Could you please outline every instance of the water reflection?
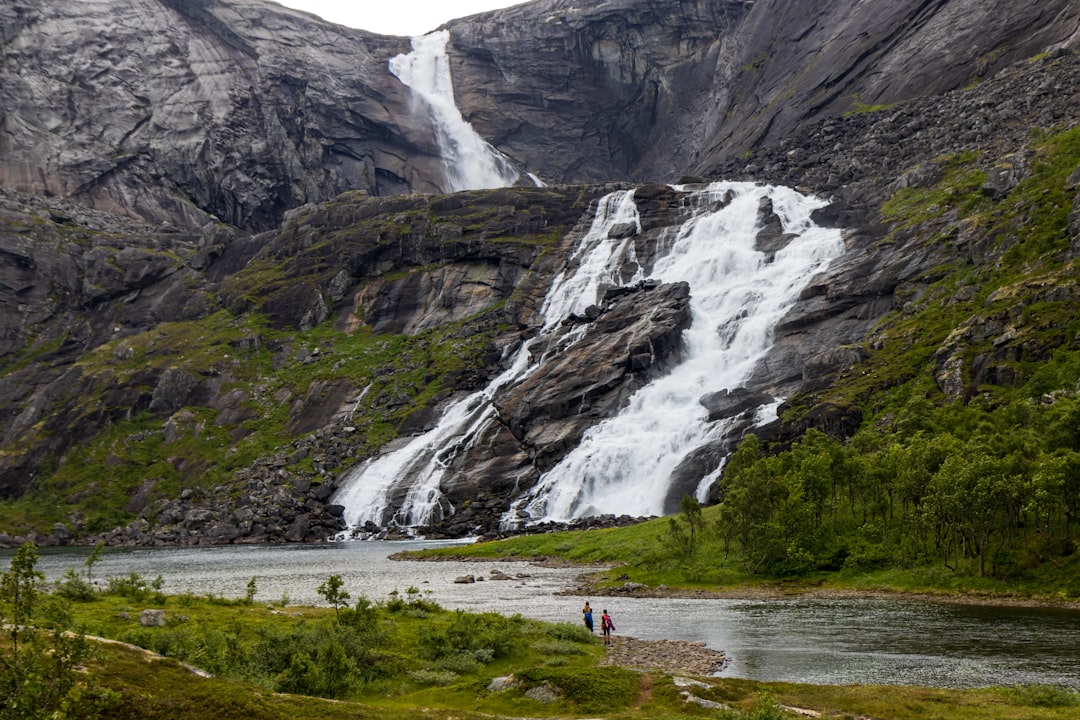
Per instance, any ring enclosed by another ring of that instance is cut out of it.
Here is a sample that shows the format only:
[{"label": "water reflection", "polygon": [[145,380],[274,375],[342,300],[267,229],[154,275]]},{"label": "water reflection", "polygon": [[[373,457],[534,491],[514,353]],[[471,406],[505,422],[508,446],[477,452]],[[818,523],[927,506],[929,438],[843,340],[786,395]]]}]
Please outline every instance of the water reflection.
[{"label": "water reflection", "polygon": [[[610,610],[620,633],[651,639],[666,638],[700,641],[726,652],[732,661],[722,674],[753,679],[830,684],[910,684],[941,687],[964,687],[1026,683],[1053,683],[1080,689],[1080,665],[1075,660],[1080,641],[1080,611],[954,605],[880,599],[804,599],[760,602],[742,600],[590,598],[594,607]],[[315,588],[331,574],[340,574],[349,593],[379,601],[413,586],[445,607],[523,615],[550,621],[580,622],[581,598],[556,594],[573,582],[580,569],[539,568],[525,563],[494,563],[483,561],[445,563],[389,561],[389,553],[433,544],[415,541],[400,543],[347,543],[319,546],[239,546],[108,550],[94,570],[95,577],[121,576],[134,572],[150,578],[161,574],[166,592],[213,593],[229,597],[243,597],[249,578],[257,577],[257,601],[276,601],[286,594],[295,604],[322,604]],[[42,549],[41,568],[51,580],[82,564],[89,549]],[[496,568],[516,579],[458,584],[453,579],[466,574],[487,577]],[[11,551],[0,555],[4,568]]]}]

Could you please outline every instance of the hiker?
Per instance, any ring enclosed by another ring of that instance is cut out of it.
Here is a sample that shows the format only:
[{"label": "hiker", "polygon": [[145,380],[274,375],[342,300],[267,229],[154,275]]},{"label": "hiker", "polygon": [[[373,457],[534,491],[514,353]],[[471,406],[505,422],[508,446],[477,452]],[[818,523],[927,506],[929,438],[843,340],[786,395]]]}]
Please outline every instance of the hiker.
[{"label": "hiker", "polygon": [[611,645],[611,640],[610,635],[615,628],[607,610],[605,608],[602,612],[601,625],[603,636],[604,637],[605,645]]},{"label": "hiker", "polygon": [[592,610],[588,601],[586,601],[582,610],[583,614],[584,623],[590,633],[594,633],[593,616]]}]

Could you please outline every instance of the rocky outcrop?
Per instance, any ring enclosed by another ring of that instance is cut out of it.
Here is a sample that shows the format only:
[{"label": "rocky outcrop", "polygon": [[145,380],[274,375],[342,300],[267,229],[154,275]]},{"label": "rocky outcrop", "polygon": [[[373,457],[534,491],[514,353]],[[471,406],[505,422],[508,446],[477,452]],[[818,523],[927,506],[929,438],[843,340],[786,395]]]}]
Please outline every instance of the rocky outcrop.
[{"label": "rocky outcrop", "polygon": [[[3,38],[0,89],[5,99],[0,124],[0,187],[68,199],[90,207],[191,229],[215,218],[250,231],[273,229],[288,210],[354,189],[381,196],[446,189],[437,137],[425,113],[415,111],[412,94],[388,71],[388,59],[409,49],[408,40],[336,26],[265,0],[105,0],[88,4],[46,0],[39,3],[9,3],[0,9]],[[1077,44],[1080,12],[1070,0],[1022,4],[980,0],[855,0],[790,3],[786,0],[681,0],[580,3],[569,0],[538,0],[448,23],[455,90],[464,118],[517,166],[551,183],[674,179],[689,173],[708,174],[720,164],[746,157],[828,117],[968,86],[1040,51]]]},{"label": "rocky outcrop", "polygon": [[[25,357],[0,376],[3,453],[0,457],[0,496],[19,496],[44,465],[79,443],[91,442],[103,429],[141,413],[158,420],[165,451],[203,434],[207,416],[189,410],[205,407],[217,428],[226,428],[236,443],[249,433],[244,426],[258,416],[260,404],[288,402],[288,442],[340,419],[348,425],[363,387],[345,375],[265,398],[237,374],[230,359],[268,353],[277,368],[344,361],[331,350],[252,333],[228,340],[197,360],[183,356],[187,339],[145,332],[168,322],[198,321],[215,312],[263,312],[282,333],[298,333],[335,313],[341,331],[416,334],[452,322],[464,323],[462,332],[496,338],[476,363],[439,378],[443,390],[402,420],[402,432],[416,431],[449,393],[482,385],[499,362],[499,347],[513,341],[532,320],[552,271],[553,249],[586,212],[590,201],[610,187],[536,189],[516,188],[486,193],[382,199],[347,193],[332,203],[298,209],[279,232],[253,238],[212,224],[201,234],[151,226],[66,203],[12,193],[0,194],[0,306],[4,307],[0,357]],[[126,501],[137,514],[162,492],[152,475]],[[216,512],[246,479],[240,475],[229,487],[193,498]],[[398,386],[399,401],[385,392],[369,400],[384,412],[413,405],[413,397]],[[199,474],[202,460],[171,458],[172,467],[183,476]],[[205,540],[205,526],[167,532],[175,541]],[[329,468],[341,469],[352,453],[334,451]],[[259,483],[271,483],[274,473],[255,469]],[[271,538],[281,523],[261,521]],[[334,525],[311,522],[314,534]],[[76,516],[71,529],[87,532]],[[241,537],[263,534],[247,527]],[[219,526],[230,520],[212,515]]]},{"label": "rocky outcrop", "polygon": [[687,174],[706,174],[724,161],[744,158],[808,126],[868,106],[884,105],[959,89],[1041,51],[1080,43],[1080,10],[1069,0],[1055,0],[1021,7],[1005,0],[898,1],[832,0],[793,3],[786,0],[636,2],[581,3],[570,0],[541,0],[449,22],[456,92],[464,114],[485,138],[544,178],[555,181],[622,178],[669,181]]},{"label": "rocky outcrop", "polygon": [[[512,494],[535,483],[537,478],[577,445],[585,431],[600,420],[614,416],[633,392],[659,373],[677,356],[681,346],[681,331],[690,325],[689,288],[685,283],[665,285],[646,283],[623,294],[616,294],[586,316],[567,318],[560,333],[530,351],[552,356],[526,379],[497,393],[492,401],[498,416],[477,439],[453,458],[441,489],[454,506],[467,508],[438,523],[437,531],[454,536],[497,529],[499,515],[507,509]],[[581,334],[581,338],[568,345],[567,334]]]},{"label": "rocky outcrop", "polygon": [[[435,137],[385,63],[408,42],[333,26],[262,0],[150,0],[71,3],[50,0],[0,6],[0,311],[0,496],[43,484],[79,450],[99,475],[62,498],[73,507],[102,492],[139,519],[113,534],[74,513],[43,536],[59,543],[101,536],[119,544],[310,541],[339,530],[341,513],[327,500],[338,472],[389,438],[429,428],[443,403],[490,380],[514,348],[536,334],[539,304],[591,202],[613,186],[557,186],[429,196],[442,183]],[[724,437],[694,453],[676,470],[672,498],[717,468],[765,399],[803,393],[806,411],[763,432],[781,445],[810,427],[850,435],[862,420],[858,406],[817,402],[815,394],[860,368],[885,342],[873,329],[887,311],[916,309],[947,262],[997,263],[1005,245],[942,218],[934,228],[907,226],[877,213],[890,192],[934,186],[958,153],[980,153],[982,198],[1001,205],[1039,165],[1027,152],[1032,129],[1074,126],[1080,80],[1076,3],[942,2],[621,0],[604,3],[541,0],[448,24],[458,103],[477,129],[521,166],[548,180],[726,177],[800,186],[835,199],[817,220],[845,229],[846,255],[811,283],[777,329],[776,345],[742,390],[700,398],[714,421],[735,420]],[[450,492],[459,511],[438,529],[453,534],[490,530],[514,488],[531,482],[679,352],[678,335],[688,321],[685,287],[647,285],[613,294],[561,328],[584,339],[524,383],[496,397],[499,419],[457,462]],[[1025,340],[1016,297],[1075,303],[1074,282],[1065,277],[1057,288],[1026,281],[998,291],[930,354],[937,386],[950,398],[970,398],[982,382],[1015,383],[1014,358],[1046,358],[1055,340]],[[412,337],[454,327],[440,342],[471,338],[467,359],[445,373],[420,344],[375,371],[350,376],[352,356],[323,343],[330,326],[343,333]],[[648,184],[635,193],[640,221],[612,227],[611,236],[632,241],[636,259],[619,268],[624,278],[648,273],[669,229],[689,213],[672,187]],[[233,452],[272,415],[286,416],[275,445],[224,481],[202,482],[205,465],[178,448],[209,435]],[[123,448],[152,440],[165,449],[155,468],[118,491]],[[757,247],[770,256],[787,244],[774,207],[762,204]],[[1080,197],[1074,176],[1068,228],[1071,258],[1080,254]],[[298,388],[284,380],[313,365],[326,369]],[[199,344],[211,324],[237,329],[206,347]],[[357,425],[351,415],[365,400],[380,420]],[[119,427],[129,434],[95,446],[102,432]],[[944,304],[971,300],[975,290],[962,286]],[[240,360],[258,358],[258,372],[241,375]],[[170,324],[186,330],[163,341]]]},{"label": "rocky outcrop", "polygon": [[6,3],[0,10],[4,39],[0,72],[0,92],[5,98],[0,137],[0,185],[22,191],[65,198],[89,207],[187,227],[200,226],[213,217],[248,230],[276,227],[286,210],[355,189],[376,193],[439,190],[442,173],[430,129],[413,122],[406,90],[388,73],[387,58],[408,49],[407,40],[342,28],[267,1],[237,3],[197,0],[73,3],[48,0],[38,3]]},{"label": "rocky outcrop", "polygon": [[[348,193],[331,202],[300,208],[290,213],[279,232],[266,240],[250,262],[273,266],[272,276],[249,274],[224,280],[224,304],[236,314],[253,310],[265,313],[275,326],[309,328],[334,315],[338,329],[350,331],[364,325],[379,333],[416,333],[475,314],[501,302],[510,302],[509,313],[530,305],[525,275],[581,218],[591,201],[608,190],[606,186],[542,188],[512,188],[438,196],[374,198]],[[516,318],[526,324],[529,317]]]},{"label": "rocky outcrop", "polygon": [[[508,430],[526,447],[536,469],[541,472],[558,462],[566,452],[577,445],[583,432],[598,420],[614,415],[630,395],[646,381],[664,369],[681,348],[681,332],[690,325],[689,288],[685,283],[662,285],[646,283],[625,294],[613,294],[592,318],[569,318],[568,326],[583,322],[587,327],[583,337],[564,352],[560,352],[527,378],[495,398],[495,406]],[[565,340],[557,335],[547,347],[536,348],[533,353],[544,354]]]},{"label": "rocky outcrop", "polygon": [[[759,153],[752,164],[729,163],[715,170],[729,176],[764,178],[774,183],[814,187],[834,197],[833,205],[819,213],[819,221],[846,227],[847,253],[804,290],[802,299],[787,315],[777,331],[777,345],[753,380],[760,385],[809,382],[817,385],[856,363],[850,351],[841,359],[835,350],[866,337],[876,318],[896,307],[896,297],[917,298],[941,265],[958,259],[970,263],[996,262],[1001,249],[991,242],[959,237],[956,242],[925,242],[925,232],[885,226],[876,211],[893,192],[902,188],[931,187],[941,179],[945,160],[965,152],[977,152],[992,184],[1006,181],[993,173],[1006,167],[1015,180],[1033,128],[1069,127],[1076,122],[1074,106],[1080,96],[1080,57],[1064,50],[1010,66],[975,87],[930,98],[922,98],[887,109],[826,120]],[[789,349],[798,347],[804,355],[818,357],[807,369],[805,378],[784,377]],[[1003,191],[1007,184],[989,192],[990,198]],[[955,234],[944,225],[936,230],[944,234]]]}]

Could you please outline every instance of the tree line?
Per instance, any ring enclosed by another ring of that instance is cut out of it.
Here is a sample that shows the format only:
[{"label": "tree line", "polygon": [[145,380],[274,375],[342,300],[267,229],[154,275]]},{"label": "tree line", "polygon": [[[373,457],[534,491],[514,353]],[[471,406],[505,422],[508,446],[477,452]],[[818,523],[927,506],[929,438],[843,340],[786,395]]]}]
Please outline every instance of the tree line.
[{"label": "tree line", "polygon": [[[1068,396],[1049,404],[1019,403],[987,409],[977,405],[936,407],[921,399],[909,404],[892,428],[866,427],[845,442],[812,429],[788,449],[771,455],[755,435],[747,436],[728,460],[718,486],[717,531],[725,554],[739,558],[748,573],[797,574],[817,569],[904,567],[940,562],[955,572],[1007,579],[1041,563],[1055,564],[1074,553],[1080,505],[1080,403]],[[693,532],[701,522],[684,501],[682,521]],[[687,548],[687,531],[673,525],[670,536]]]}]

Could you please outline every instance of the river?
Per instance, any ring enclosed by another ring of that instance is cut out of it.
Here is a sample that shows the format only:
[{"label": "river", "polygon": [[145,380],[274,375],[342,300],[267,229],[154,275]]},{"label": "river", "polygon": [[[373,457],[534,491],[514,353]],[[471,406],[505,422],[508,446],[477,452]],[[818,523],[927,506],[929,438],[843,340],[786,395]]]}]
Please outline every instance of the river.
[{"label": "river", "polygon": [[[1080,688],[1080,664],[1075,661],[1080,642],[1080,610],[947,604],[879,598],[748,600],[591,597],[594,608],[610,610],[619,633],[647,639],[667,638],[700,641],[727,654],[731,662],[721,675],[761,680],[825,684],[899,684],[935,687],[967,687],[1041,683]],[[378,601],[413,587],[445,607],[513,614],[550,621],[579,622],[583,598],[557,594],[572,584],[580,569],[536,567],[524,562],[400,562],[387,559],[390,553],[437,544],[423,541],[357,542],[322,545],[232,546],[184,548],[108,549],[94,569],[95,579],[136,573],[151,578],[161,575],[166,592],[212,593],[228,597],[243,597],[249,578],[256,577],[258,602],[277,602],[286,594],[293,604],[323,604],[315,589],[331,574],[341,575],[350,594]],[[81,570],[88,548],[42,549],[39,567],[52,581],[74,566]],[[495,568],[516,579],[459,584],[453,579],[468,574],[487,578]],[[6,567],[12,551],[2,551],[0,567]]]}]

